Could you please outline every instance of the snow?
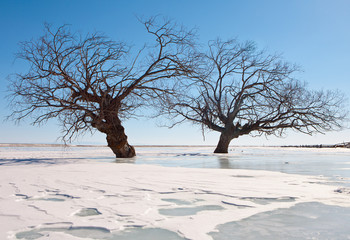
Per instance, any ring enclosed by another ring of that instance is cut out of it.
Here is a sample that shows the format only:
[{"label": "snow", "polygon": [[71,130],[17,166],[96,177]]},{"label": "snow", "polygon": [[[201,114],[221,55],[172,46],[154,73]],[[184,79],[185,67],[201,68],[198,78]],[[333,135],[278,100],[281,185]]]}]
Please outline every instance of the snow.
[{"label": "snow", "polygon": [[[192,157],[206,162],[217,161],[217,155],[211,154],[209,148],[157,148],[140,148],[138,158],[117,164],[109,149],[104,147],[67,149],[38,147],[9,147],[0,148],[0,239],[136,239],[146,233],[165,237],[162,239],[212,239],[212,233],[217,231],[219,225],[248,218],[255,215],[279,209],[287,209],[302,203],[316,202],[322,204],[350,208],[349,188],[333,182],[328,178],[317,175],[313,176],[262,170],[238,169],[224,169],[189,167],[168,167],[144,163],[165,159],[169,162],[186,161],[190,164]],[[299,150],[263,149],[255,149],[243,148],[244,153],[237,149],[227,156],[235,158],[246,157],[256,153],[270,157],[293,152],[300,156],[307,153]],[[347,156],[348,152],[335,149],[324,151],[324,154]]]}]

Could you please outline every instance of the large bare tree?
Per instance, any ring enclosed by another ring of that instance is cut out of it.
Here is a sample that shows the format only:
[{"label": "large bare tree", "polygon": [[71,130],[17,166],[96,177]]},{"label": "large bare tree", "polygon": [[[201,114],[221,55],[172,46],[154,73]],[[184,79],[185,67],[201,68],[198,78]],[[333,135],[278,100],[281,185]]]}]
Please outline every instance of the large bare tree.
[{"label": "large bare tree", "polygon": [[159,21],[154,18],[141,22],[154,41],[145,45],[141,50],[132,54],[131,48],[122,42],[116,42],[105,36],[97,33],[83,35],[70,32],[69,26],[62,26],[56,29],[46,25],[44,35],[38,39],[21,43],[21,49],[18,56],[30,65],[27,73],[20,73],[11,79],[10,88],[10,98],[11,104],[14,109],[10,119],[21,120],[29,116],[33,118],[33,124],[40,124],[52,118],[59,119],[63,127],[63,140],[70,141],[79,134],[86,131],[97,130],[107,135],[107,143],[117,157],[135,157],[135,149],[129,145],[122,123],[123,119],[133,117],[136,109],[144,104],[153,97],[172,91],[171,86],[178,78],[191,72],[193,67],[195,55],[193,48],[194,33],[183,28],[170,21]]},{"label": "large bare tree", "polygon": [[272,134],[279,136],[284,135],[286,129],[293,129],[302,133],[311,134],[315,132],[322,132],[340,128],[346,114],[343,107],[345,97],[337,91],[314,91],[308,90],[305,84],[293,78],[293,74],[298,71],[298,67],[282,61],[281,57],[277,55],[270,55],[263,51],[258,50],[253,42],[240,43],[235,40],[223,41],[219,39],[209,43],[209,50],[204,56],[203,66],[198,73],[191,84],[181,86],[178,90],[176,95],[167,95],[163,100],[167,108],[162,111],[171,115],[172,119],[176,119],[175,124],[188,120],[205,128],[222,133],[214,153],[227,153],[231,140],[247,134],[255,135]]}]

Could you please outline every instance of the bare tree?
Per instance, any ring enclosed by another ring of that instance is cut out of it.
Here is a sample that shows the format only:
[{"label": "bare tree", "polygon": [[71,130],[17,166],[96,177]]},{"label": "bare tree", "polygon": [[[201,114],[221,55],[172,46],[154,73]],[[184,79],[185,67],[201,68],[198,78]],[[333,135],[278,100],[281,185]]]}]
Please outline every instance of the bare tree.
[{"label": "bare tree", "polygon": [[183,121],[188,120],[205,128],[222,133],[214,153],[227,153],[231,140],[247,134],[255,135],[272,134],[278,136],[284,135],[286,129],[291,129],[308,134],[327,131],[339,128],[346,115],[343,106],[345,97],[337,91],[311,91],[307,89],[306,84],[295,79],[291,76],[298,71],[298,67],[282,61],[280,56],[267,54],[263,51],[258,51],[253,42],[240,43],[235,40],[223,41],[219,39],[209,43],[209,51],[204,57],[203,67],[192,83],[178,89],[177,95],[169,95],[162,99],[167,107],[162,113],[168,113],[175,121],[175,125]]},{"label": "bare tree", "polygon": [[[178,78],[191,72],[194,57],[193,42],[195,36],[193,31],[188,31],[170,21],[164,21],[160,24],[154,17],[142,22],[147,31],[154,40],[154,44],[146,45],[131,58],[131,48],[124,43],[113,41],[107,37],[97,33],[89,34],[85,36],[70,32],[69,27],[65,25],[54,30],[46,24],[44,36],[38,39],[21,43],[21,50],[18,56],[29,64],[29,71],[24,74],[20,73],[10,80],[10,96],[11,104],[14,110],[10,118],[18,121],[29,116],[33,117],[33,124],[41,124],[52,118],[59,119],[63,127],[63,140],[68,142],[78,135],[87,131],[97,130],[107,135],[107,143],[117,157],[135,157],[135,149],[129,145],[122,123],[123,119],[135,116],[135,110],[157,95],[172,91],[171,86]],[[155,81],[163,82],[155,85]]]}]

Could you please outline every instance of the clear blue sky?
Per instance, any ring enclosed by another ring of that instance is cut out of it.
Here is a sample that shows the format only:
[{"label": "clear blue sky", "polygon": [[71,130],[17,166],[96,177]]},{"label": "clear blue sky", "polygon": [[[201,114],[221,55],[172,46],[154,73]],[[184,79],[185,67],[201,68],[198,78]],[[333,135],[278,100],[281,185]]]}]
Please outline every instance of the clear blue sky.
[{"label": "clear blue sky", "polygon": [[[124,40],[136,45],[142,43],[144,29],[134,16],[153,16],[159,14],[170,18],[191,28],[196,27],[203,43],[220,36],[224,39],[237,37],[241,40],[253,40],[262,48],[267,48],[272,52],[283,53],[284,58],[301,66],[304,71],[299,78],[309,82],[310,87],[317,89],[341,89],[350,97],[350,1],[346,0],[239,0],[178,0],[174,1],[154,0],[124,0],[62,0],[58,1],[44,0],[0,0],[0,27],[1,31],[0,46],[0,143],[16,142],[37,143],[55,143],[61,131],[54,120],[41,127],[30,126],[30,118],[18,126],[11,122],[3,122],[4,117],[10,113],[5,99],[7,82],[6,78],[9,74],[27,71],[19,61],[15,61],[14,55],[18,49],[18,42],[35,38],[41,35],[44,21],[57,26],[64,24],[72,24],[72,29],[83,32],[101,31],[116,40]],[[204,141],[199,127],[188,124],[171,129],[157,127],[157,121],[143,119],[142,121],[131,120],[124,123],[131,144],[216,144],[218,137],[217,133],[208,134]],[[260,145],[332,143],[350,141],[350,130],[309,137],[302,134],[290,133],[286,138],[280,139],[272,137],[266,138],[243,137],[233,141],[231,145],[244,145],[249,144]],[[105,143],[105,137],[97,132],[94,136],[87,135],[78,139],[78,143]]]}]

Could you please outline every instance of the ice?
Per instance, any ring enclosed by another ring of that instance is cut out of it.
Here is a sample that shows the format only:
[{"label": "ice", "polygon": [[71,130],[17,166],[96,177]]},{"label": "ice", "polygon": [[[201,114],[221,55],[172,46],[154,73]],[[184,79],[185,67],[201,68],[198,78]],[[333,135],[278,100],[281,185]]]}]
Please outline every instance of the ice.
[{"label": "ice", "polygon": [[302,239],[309,239],[326,240],[330,239],[337,240],[341,240],[350,239],[350,230],[349,226],[350,218],[350,208],[346,208],[335,206],[330,206],[315,202],[301,203],[288,209],[280,209],[269,212],[261,213],[240,221],[223,224],[218,227],[218,232],[214,232],[210,233],[214,240],[221,240],[244,239],[252,240],[271,239],[297,240]]},{"label": "ice", "polygon": [[42,234],[36,231],[28,231],[24,232],[21,232],[16,234],[16,238],[18,239],[33,240],[38,239],[43,236],[45,235],[43,234]]},{"label": "ice", "polygon": [[70,228],[41,228],[17,233],[16,236],[17,239],[32,240],[39,239],[46,236],[50,238],[51,235],[55,235],[55,233],[63,233],[62,239],[66,239],[66,235],[70,235],[79,239],[87,239],[110,240],[143,240],[147,239],[158,240],[185,240],[177,234],[173,232],[163,229],[152,228],[148,229],[139,228],[135,228],[115,233],[111,232],[107,229],[99,227],[72,227]]},{"label": "ice", "polygon": [[16,238],[19,239],[26,239],[24,240],[33,239],[38,239],[43,236],[50,236],[50,234],[48,233],[55,232],[61,232],[77,237],[81,238],[98,239],[109,239],[110,235],[111,235],[109,230],[101,227],[73,227],[69,228],[42,228],[36,229],[29,231],[20,232],[16,234]]},{"label": "ice", "polygon": [[98,215],[103,214],[99,212],[98,209],[94,208],[84,208],[82,209],[74,215],[82,217],[84,217]]},{"label": "ice", "polygon": [[130,229],[122,232],[118,234],[114,234],[113,237],[109,238],[111,240],[144,240],[148,239],[157,240],[186,240],[174,232],[169,231],[164,229],[154,228],[145,229],[139,228],[133,228],[135,229]]},{"label": "ice", "polygon": [[294,197],[287,197],[273,198],[265,197],[267,198],[251,197],[246,197],[241,199],[249,200],[255,203],[263,205],[266,205],[272,202],[292,202],[296,201],[296,198]]},{"label": "ice", "polygon": [[159,209],[159,213],[163,215],[170,216],[185,216],[194,215],[198,213],[198,212],[205,211],[221,210],[225,209],[221,206],[215,205],[203,205],[205,206],[190,207],[172,208],[163,209]]},{"label": "ice", "polygon": [[[348,232],[341,224],[348,222],[349,200],[349,167],[350,151],[346,149],[309,150],[272,148],[235,148],[226,155],[210,153],[213,149],[209,147],[165,147],[161,148],[147,147],[137,148],[138,156],[127,160],[115,159],[112,152],[106,147],[74,147],[66,149],[50,147],[27,148],[13,147],[0,148],[0,239],[82,239],[86,238],[105,239],[140,239],[144,236],[154,239],[187,239],[201,240],[222,239],[232,235],[237,226],[246,229],[246,238],[250,237],[249,228],[252,232],[251,239],[257,239],[262,236],[272,236],[281,228],[281,238],[292,239],[294,229],[307,235],[298,237],[314,237],[318,234],[325,234],[315,226],[325,224],[327,218],[338,225],[328,229],[328,239],[340,239],[337,234],[347,240]],[[300,222],[304,220],[308,223],[303,230]]]},{"label": "ice", "polygon": [[190,205],[191,203],[191,202],[183,200],[175,199],[162,199],[162,200],[167,202],[174,203],[177,205]]}]

